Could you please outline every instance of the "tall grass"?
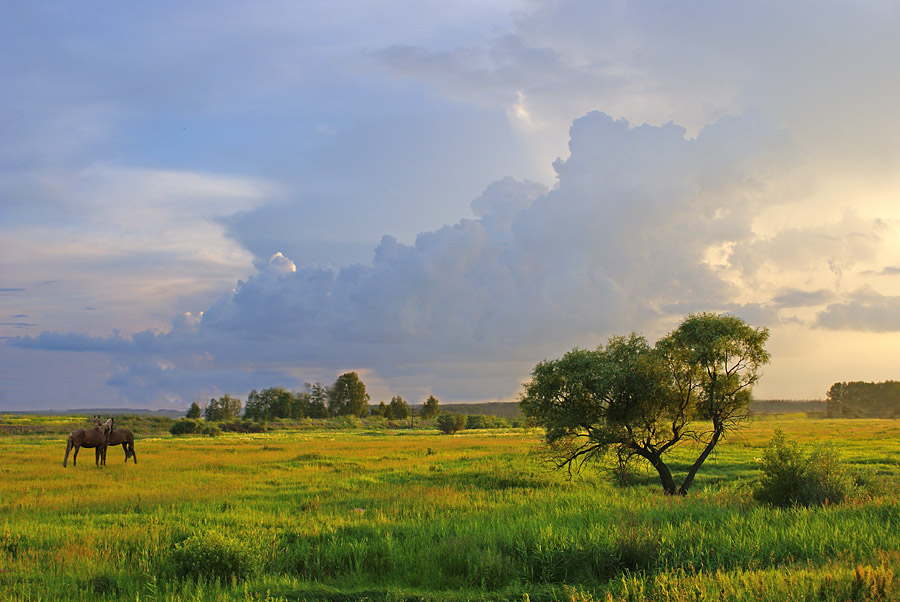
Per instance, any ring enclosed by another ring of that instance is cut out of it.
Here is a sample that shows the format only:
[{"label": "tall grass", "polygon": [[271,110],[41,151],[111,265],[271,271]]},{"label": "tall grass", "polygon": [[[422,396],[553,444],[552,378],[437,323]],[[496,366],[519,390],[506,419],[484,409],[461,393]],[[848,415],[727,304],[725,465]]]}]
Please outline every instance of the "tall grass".
[{"label": "tall grass", "polygon": [[[890,421],[762,421],[725,442],[700,473],[693,492],[687,498],[664,496],[652,473],[638,472],[635,486],[615,488],[603,471],[588,471],[572,482],[539,461],[539,434],[520,431],[463,432],[452,437],[432,433],[376,431],[312,431],[182,438],[146,437],[137,440],[141,463],[125,465],[111,454],[105,470],[86,462],[63,470],[64,438],[2,436],[0,444],[0,600],[406,600],[642,600],[885,600],[900,593],[894,576],[900,568],[899,425]],[[751,493],[761,451],[776,426],[804,442],[840,438],[843,455],[852,465],[865,467],[875,486],[843,504],[816,508],[769,508],[754,501]],[[672,463],[683,468],[691,457],[689,452]]]}]

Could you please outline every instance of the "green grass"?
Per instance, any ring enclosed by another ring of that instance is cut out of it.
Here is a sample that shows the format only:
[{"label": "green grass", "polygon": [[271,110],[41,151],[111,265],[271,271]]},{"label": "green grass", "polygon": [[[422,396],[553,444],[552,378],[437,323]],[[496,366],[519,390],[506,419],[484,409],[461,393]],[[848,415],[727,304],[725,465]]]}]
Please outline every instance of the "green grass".
[{"label": "green grass", "polygon": [[[451,437],[422,431],[278,431],[256,435],[174,438],[164,434],[137,438],[138,465],[124,464],[121,454],[110,454],[105,470],[93,467],[93,454],[82,455],[78,468],[63,469],[64,436],[0,436],[0,600],[599,600],[890,600],[900,596],[895,574],[900,570],[900,423],[892,421],[838,421],[765,418],[727,439],[707,462],[687,498],[664,496],[654,474],[639,470],[628,488],[615,488],[602,470],[587,471],[571,482],[541,462],[539,433],[519,430],[464,432]],[[867,487],[839,507],[773,509],[757,504],[751,495],[761,450],[777,427],[806,445],[832,439],[853,466],[867,471]],[[676,469],[689,464],[691,449],[672,459]]]}]

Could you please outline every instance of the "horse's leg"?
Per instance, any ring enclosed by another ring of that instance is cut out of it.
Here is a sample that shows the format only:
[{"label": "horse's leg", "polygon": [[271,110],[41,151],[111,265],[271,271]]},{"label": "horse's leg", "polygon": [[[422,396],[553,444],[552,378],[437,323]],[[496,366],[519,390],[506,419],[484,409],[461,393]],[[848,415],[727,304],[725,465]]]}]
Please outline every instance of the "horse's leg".
[{"label": "horse's leg", "polygon": [[99,466],[100,464],[101,455],[101,451],[99,446],[95,447],[95,465]]},{"label": "horse's leg", "polygon": [[73,456],[73,466],[77,466],[77,457],[80,447],[78,444],[74,445]]},{"label": "horse's leg", "polygon": [[130,456],[127,443],[123,441],[122,446],[125,453],[125,462],[127,463],[128,460]]},{"label": "horse's leg", "polygon": [[136,455],[133,440],[129,445],[131,457],[132,457],[134,464],[136,464]]},{"label": "horse's leg", "polygon": [[[67,464],[67,460],[69,456],[71,449],[72,451],[73,444],[71,436],[67,439],[67,444],[66,451],[63,463],[63,467],[65,468]],[[73,459],[73,465],[74,463],[74,457]]]}]

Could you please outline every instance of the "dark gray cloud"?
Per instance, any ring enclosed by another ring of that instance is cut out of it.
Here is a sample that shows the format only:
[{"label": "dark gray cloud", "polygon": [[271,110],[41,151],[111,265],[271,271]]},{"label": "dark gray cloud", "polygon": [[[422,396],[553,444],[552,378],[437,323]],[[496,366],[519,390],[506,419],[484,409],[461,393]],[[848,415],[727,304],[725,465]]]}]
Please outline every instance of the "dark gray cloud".
[{"label": "dark gray cloud", "polygon": [[784,290],[771,299],[772,304],[779,307],[806,307],[822,305],[834,299],[836,294],[833,291],[825,289],[820,289],[813,291],[798,290],[789,288]]},{"label": "dark gray cloud", "polygon": [[870,289],[857,290],[845,301],[828,305],[825,310],[818,314],[816,320],[816,326],[830,330],[847,330],[879,333],[900,332],[900,296],[890,296],[880,294]]}]

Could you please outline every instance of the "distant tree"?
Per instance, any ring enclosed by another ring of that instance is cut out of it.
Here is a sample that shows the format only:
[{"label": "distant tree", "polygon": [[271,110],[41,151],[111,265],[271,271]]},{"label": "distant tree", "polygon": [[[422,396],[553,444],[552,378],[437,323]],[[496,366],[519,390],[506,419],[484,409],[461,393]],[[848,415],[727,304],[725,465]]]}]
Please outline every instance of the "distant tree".
[{"label": "distant tree", "polygon": [[192,402],[192,403],[186,414],[186,418],[191,419],[199,419],[201,416],[201,408],[196,402]]},{"label": "distant tree", "polygon": [[205,419],[210,422],[215,421],[229,421],[234,420],[240,416],[242,407],[242,401],[227,394],[217,399],[211,399],[205,410]]},{"label": "distant tree", "polygon": [[249,394],[245,411],[245,418],[256,420],[268,420],[278,418],[302,418],[306,415],[303,400],[293,393],[281,387],[274,387],[258,391],[254,390]]},{"label": "distant tree", "polygon": [[410,408],[407,402],[401,396],[394,396],[387,408],[386,418],[393,420],[402,420],[408,418],[410,415]]},{"label": "distant tree", "polygon": [[443,413],[436,418],[436,425],[439,430],[446,434],[454,434],[457,432],[466,428],[467,420],[467,415]]},{"label": "distant tree", "polygon": [[382,400],[377,407],[372,408],[371,413],[374,416],[388,417],[388,408],[387,404]]},{"label": "distant tree", "polygon": [[170,433],[177,436],[191,434],[200,432],[202,428],[195,420],[184,418],[176,421],[170,426]]},{"label": "distant tree", "polygon": [[857,418],[900,418],[900,381],[870,382],[855,381],[834,383],[827,393],[827,398],[829,414],[834,417]]},{"label": "distant tree", "polygon": [[327,404],[328,400],[328,389],[323,384],[319,383],[312,384],[306,383],[308,394],[308,398],[306,401],[305,413],[307,417],[314,418],[326,418],[330,415]]},{"label": "distant tree", "polygon": [[363,417],[368,416],[368,403],[370,398],[363,383],[356,372],[349,372],[338,377],[328,393],[328,410],[332,416],[352,415]]},{"label": "distant tree", "polygon": [[[617,336],[595,351],[574,349],[557,360],[539,362],[526,386],[520,406],[528,418],[545,429],[545,439],[558,468],[578,469],[586,461],[603,457],[609,448],[626,462],[634,457],[648,461],[657,471],[665,493],[686,495],[696,474],[718,442],[748,416],[752,385],[758,381],[760,367],[769,361],[764,347],[769,330],[753,328],[735,316],[702,313],[689,315],[678,328],[651,347],[641,335]],[[701,445],[701,450],[679,486],[664,458],[675,446],[688,440]]]},{"label": "distant tree", "polygon": [[249,394],[245,407],[244,417],[251,420],[265,420],[269,418],[270,409],[267,404],[267,400],[263,398],[257,390],[253,389]]},{"label": "distant tree", "polygon": [[441,412],[438,399],[431,395],[430,395],[425,402],[422,408],[422,418],[427,419],[431,419],[437,417]]}]

